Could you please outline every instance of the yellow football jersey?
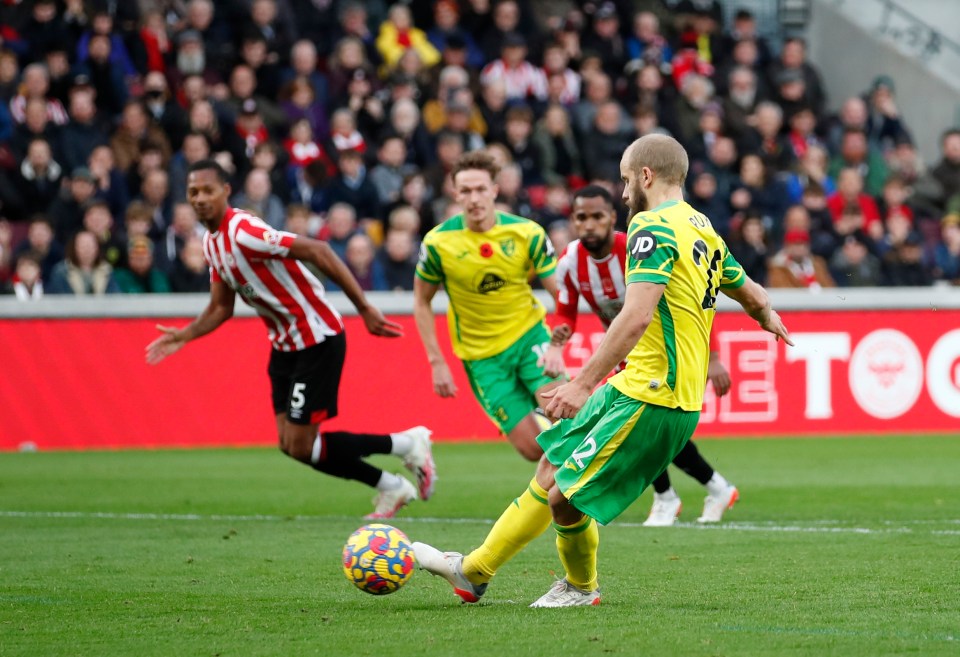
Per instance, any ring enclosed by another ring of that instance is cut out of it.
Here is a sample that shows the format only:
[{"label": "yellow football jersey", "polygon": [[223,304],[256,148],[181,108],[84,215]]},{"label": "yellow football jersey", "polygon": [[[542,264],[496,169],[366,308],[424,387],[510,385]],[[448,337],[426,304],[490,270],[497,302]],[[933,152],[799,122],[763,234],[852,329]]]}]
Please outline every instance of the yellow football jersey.
[{"label": "yellow football jersey", "polygon": [[467,228],[462,214],[458,214],[431,230],[423,239],[416,275],[432,284],[443,284],[449,297],[448,321],[454,353],[463,360],[474,360],[491,357],[503,352],[545,316],[546,310],[533,294],[529,281],[531,271],[543,278],[555,273],[556,261],[554,250],[542,227],[531,220],[498,211],[496,224],[489,231],[478,233]]},{"label": "yellow football jersey", "polygon": [[702,408],[709,356],[709,337],[715,313],[716,297],[720,290],[741,287],[746,281],[745,273],[712,226],[708,218],[685,202],[669,201],[654,209],[636,214],[628,228],[626,283],[651,282],[666,286],[653,318],[642,338],[628,355],[626,368],[610,379],[610,383],[624,394],[639,400],[665,407],[694,411]]}]

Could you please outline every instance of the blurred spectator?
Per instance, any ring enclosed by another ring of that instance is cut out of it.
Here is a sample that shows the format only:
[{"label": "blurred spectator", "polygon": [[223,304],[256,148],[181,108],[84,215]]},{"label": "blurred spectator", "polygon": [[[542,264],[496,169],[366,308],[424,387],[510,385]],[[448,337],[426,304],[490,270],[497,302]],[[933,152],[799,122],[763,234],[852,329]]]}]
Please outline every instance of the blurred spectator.
[{"label": "blurred spectator", "polygon": [[527,60],[527,39],[521,34],[513,32],[504,35],[500,51],[500,58],[492,60],[481,72],[481,83],[485,86],[495,81],[503,81],[507,100],[529,102],[546,100],[546,80],[542,70],[535,67]]},{"label": "blurred spectator", "polygon": [[717,194],[723,197],[729,197],[738,181],[738,172],[736,165],[738,154],[735,142],[730,137],[720,136],[711,147],[708,154],[708,161],[704,167],[713,174],[717,183]]},{"label": "blurred spectator", "polygon": [[785,187],[764,164],[761,158],[754,154],[748,154],[741,158],[739,180],[730,197],[733,210],[745,210],[752,208],[759,210],[764,219],[766,230],[776,237],[782,234],[782,222],[788,200]]},{"label": "blurred spectator", "polygon": [[174,268],[170,276],[170,284],[173,292],[184,293],[197,293],[208,292],[210,288],[210,279],[209,268],[203,253],[202,240],[195,236],[187,239],[181,251],[180,256],[174,263]]},{"label": "blurred spectator", "polygon": [[502,168],[498,178],[499,193],[496,202],[504,206],[503,211],[524,217],[533,217],[533,209],[528,191],[523,187],[523,175],[521,167],[515,163],[510,163]]},{"label": "blurred spectator", "polygon": [[505,115],[507,107],[506,82],[502,79],[493,79],[483,83],[481,90],[482,101],[481,110],[487,129],[486,138],[488,142],[499,141],[504,138],[505,128]]},{"label": "blurred spectator", "polygon": [[816,116],[823,116],[826,103],[826,97],[824,87],[819,72],[806,60],[806,42],[800,37],[789,37],[784,41],[779,58],[771,63],[767,70],[768,80],[772,86],[776,87],[776,80],[786,71],[794,70],[801,73],[807,99]]},{"label": "blurred spectator", "polygon": [[26,251],[19,254],[16,258],[12,277],[9,283],[3,291],[15,295],[19,301],[31,301],[41,299],[44,293],[44,285],[41,275],[40,257],[31,251]]},{"label": "blurred spectator", "polygon": [[672,59],[673,52],[666,38],[661,34],[659,19],[655,13],[648,11],[642,11],[635,14],[633,21],[632,32],[630,36],[626,41],[626,51],[629,61],[641,60],[645,63],[652,64],[658,68],[661,68]]},{"label": "blurred spectator", "polygon": [[331,146],[328,150],[331,154],[335,154],[339,162],[340,153],[347,151],[353,151],[361,155],[366,154],[367,146],[365,138],[357,129],[354,113],[348,108],[341,108],[334,112],[331,118],[331,131],[330,138]]},{"label": "blurred spectator", "polygon": [[166,69],[166,62],[171,59],[174,50],[173,43],[167,30],[166,20],[163,12],[155,10],[145,13],[138,33],[140,40],[132,55],[137,71],[147,73],[159,73],[162,77]]},{"label": "blurred spectator", "polygon": [[256,32],[245,31],[241,40],[239,64],[246,65],[253,71],[256,81],[255,94],[270,99],[277,98],[280,87],[280,78],[281,68],[277,59],[273,58],[268,48],[268,42],[260,33]]},{"label": "blurred spectator", "polygon": [[398,135],[404,140],[407,152],[407,162],[423,169],[435,160],[435,152],[429,136],[420,119],[420,112],[415,102],[408,99],[401,99],[394,103],[390,111],[388,129],[392,133]]},{"label": "blurred spectator", "polygon": [[[283,109],[273,100],[258,92],[258,83],[255,70],[245,63],[240,63],[233,68],[229,76],[229,97],[225,103],[230,120],[236,121],[236,117],[245,111],[244,106],[246,102],[251,100],[255,102],[256,111],[260,116],[268,132],[277,133],[283,130],[287,126],[290,115],[286,112],[287,106]],[[297,107],[297,116],[307,116],[313,122],[316,118],[307,110]],[[325,115],[322,121],[325,127]],[[281,100],[287,100],[285,95]]]},{"label": "blurred spectator", "polygon": [[120,122],[110,141],[110,145],[114,153],[117,168],[125,174],[129,174],[132,168],[140,159],[144,150],[149,146],[159,149],[162,157],[162,163],[165,168],[170,160],[172,151],[169,140],[160,126],[150,123],[146,110],[139,100],[131,100],[124,106]]},{"label": "blurred spectator", "polygon": [[413,284],[417,263],[417,253],[415,247],[415,235],[409,231],[391,229],[387,231],[383,245],[377,254],[377,259],[383,274],[384,289],[394,291],[409,291],[413,290]]},{"label": "blurred spectator", "polygon": [[713,174],[708,171],[702,171],[694,176],[690,182],[690,203],[709,218],[715,230],[722,236],[726,238],[729,234],[731,214],[728,198],[717,194],[717,183]]},{"label": "blurred spectator", "polygon": [[945,132],[941,139],[942,159],[932,171],[933,176],[942,186],[944,199],[949,204],[952,198],[960,194],[960,129],[952,129]]},{"label": "blurred spectator", "polygon": [[456,0],[439,0],[433,6],[434,26],[427,33],[427,38],[437,51],[444,51],[451,43],[465,50],[466,58],[464,63],[473,68],[482,68],[485,62],[483,53],[469,31],[460,25],[460,12]]},{"label": "blurred spectator", "polygon": [[896,174],[891,174],[885,181],[880,199],[878,199],[878,207],[882,219],[887,220],[893,215],[900,215],[906,218],[912,226],[916,215],[913,210],[907,203],[910,192],[904,179]]},{"label": "blurred spectator", "polygon": [[600,178],[610,180],[618,180],[620,175],[620,159],[625,149],[632,142],[632,136],[622,131],[621,116],[621,107],[614,101],[607,101],[599,106],[595,115],[592,128],[585,134],[583,141],[583,160],[588,178]]},{"label": "blurred spectator", "polygon": [[872,83],[866,99],[868,114],[865,127],[870,143],[878,147],[884,152],[894,147],[898,139],[908,135],[908,132],[900,117],[895,98],[895,87],[892,78],[886,75],[876,76]]},{"label": "blurred spectator", "polygon": [[420,215],[414,207],[409,205],[398,205],[389,212],[388,216],[387,231],[401,231],[409,233],[414,238],[414,244],[418,245],[420,240],[419,236],[423,227]]},{"label": "blurred spectator", "polygon": [[573,239],[573,234],[568,219],[560,221],[556,221],[550,224],[547,228],[547,235],[557,253],[562,253]]},{"label": "blurred spectator", "polygon": [[570,211],[571,199],[567,186],[563,183],[547,184],[544,193],[544,199],[542,205],[536,210],[535,220],[546,229],[555,222],[567,220]]},{"label": "blurred spectator", "polygon": [[711,101],[705,105],[701,112],[698,127],[690,142],[686,145],[689,160],[705,161],[710,148],[720,136],[723,130],[723,109],[719,102]]},{"label": "blurred spectator", "polygon": [[[174,203],[172,214],[172,219],[170,225],[157,242],[154,249],[156,255],[154,259],[154,266],[168,276],[173,273],[176,263],[186,243],[193,237],[199,237],[203,235],[203,230],[198,221],[195,212],[190,204],[185,202]],[[134,237],[128,233],[128,240]]]},{"label": "blurred spectator", "polygon": [[254,168],[245,177],[242,191],[234,196],[231,200],[231,204],[235,207],[241,208],[261,218],[273,228],[279,230],[283,228],[285,221],[285,214],[284,205],[276,195],[272,193],[272,188],[268,172],[262,169]]},{"label": "blurred spectator", "polygon": [[43,214],[33,218],[30,222],[26,237],[13,251],[14,257],[29,251],[38,261],[40,268],[40,274],[43,280],[49,281],[54,267],[64,258],[64,250],[62,245],[55,237],[50,221]]},{"label": "blurred spectator", "polygon": [[543,62],[543,73],[547,81],[548,93],[552,101],[557,102],[566,107],[570,107],[579,100],[581,92],[582,82],[581,76],[569,67],[570,59],[568,55],[560,45],[555,43],[547,46],[544,51]]},{"label": "blurred spectator", "polygon": [[863,178],[866,193],[877,197],[881,192],[883,184],[889,173],[888,169],[881,154],[876,150],[869,147],[865,132],[851,129],[844,132],[841,142],[839,154],[832,159],[828,171],[832,177],[837,178],[841,169],[848,167],[856,168]]},{"label": "blurred spectator", "polygon": [[933,275],[937,280],[951,282],[956,285],[960,283],[960,214],[950,213],[943,217],[941,224],[941,240],[935,247],[933,259]]},{"label": "blurred spectator", "polygon": [[[14,127],[8,121],[7,125],[6,136],[0,136],[0,143],[7,142],[12,152],[12,156],[18,159],[24,159],[29,143],[36,139],[43,139],[50,145],[53,157],[62,163],[61,136],[62,129],[49,121],[46,106],[42,99],[33,98],[27,101],[24,113],[24,122]],[[6,108],[0,102],[0,113],[6,112]]]},{"label": "blurred spectator", "polygon": [[28,43],[28,59],[35,61],[42,59],[47,52],[55,48],[63,47],[72,41],[69,30],[64,20],[58,14],[57,3],[53,0],[35,0],[30,11],[30,16],[19,29],[20,36]]},{"label": "blurred spectator", "polygon": [[356,150],[345,150],[340,153],[339,165],[340,171],[329,186],[329,204],[346,203],[355,208],[358,216],[361,220],[378,218],[380,214],[380,203],[376,187],[369,177],[360,152]]},{"label": "blurred spectator", "polygon": [[323,148],[315,139],[315,133],[308,119],[303,118],[293,122],[289,132],[289,138],[284,141],[284,145],[289,166],[295,168],[306,166],[314,162],[318,162],[326,169],[328,174],[333,174],[335,170],[335,165]]},{"label": "blurred spectator", "polygon": [[839,220],[845,208],[849,206],[856,206],[862,215],[865,229],[873,223],[880,220],[879,210],[873,197],[863,192],[863,178],[858,169],[853,167],[846,167],[839,170],[837,177],[837,192],[828,197],[827,204],[835,222]]},{"label": "blurred spectator", "polygon": [[154,266],[154,251],[153,244],[147,236],[137,236],[129,242],[127,253],[127,267],[118,268],[114,273],[114,277],[121,292],[129,294],[162,293],[167,293],[171,291],[170,283],[166,275]]},{"label": "blurred spectator", "polygon": [[891,171],[903,179],[909,190],[908,203],[922,215],[931,217],[939,216],[944,196],[943,187],[927,168],[910,139],[903,136],[897,143],[894,150],[888,152],[887,157],[888,165]]},{"label": "blurred spectator", "polygon": [[736,66],[730,70],[728,77],[728,92],[722,101],[727,129],[732,137],[741,140],[749,133],[751,118],[760,99],[758,92],[758,81],[756,73],[748,67],[742,66]]},{"label": "blurred spectator", "polygon": [[252,159],[257,146],[269,140],[271,136],[261,115],[257,101],[251,97],[243,101],[233,130],[227,133],[224,140],[226,149],[230,152],[238,171],[244,174],[252,167]]},{"label": "blurred spectator", "polygon": [[115,31],[114,16],[107,10],[97,10],[92,15],[89,26],[90,29],[81,36],[77,44],[77,60],[82,63],[90,58],[96,58],[95,51],[97,47],[94,43],[99,38],[104,38],[107,56],[102,63],[119,73],[121,79],[128,77],[132,78],[137,76],[138,72],[120,33]]},{"label": "blurred spectator", "polygon": [[758,33],[756,20],[753,14],[747,9],[738,9],[733,16],[733,24],[724,38],[722,49],[725,55],[731,52],[737,43],[745,39],[753,41],[756,45],[758,60],[758,65],[762,68],[768,66],[772,58],[770,48],[765,38]]},{"label": "blurred spectator", "polygon": [[121,68],[112,61],[114,42],[109,35],[95,33],[89,39],[89,54],[80,60],[76,70],[78,76],[73,82],[84,81],[90,84],[96,92],[97,104],[98,108],[111,118],[119,116],[129,96],[129,91]]},{"label": "blurred spectator", "polygon": [[628,52],[626,44],[620,32],[620,23],[616,7],[613,2],[606,1],[599,4],[593,14],[593,19],[591,29],[582,39],[582,48],[600,56],[604,72],[613,77],[617,77],[622,73],[624,66],[628,59]]},{"label": "blurred spectator", "polygon": [[[291,46],[289,67],[285,68],[281,75],[281,85],[287,85],[295,79],[303,79],[312,86],[315,101],[326,109],[330,100],[327,76],[319,71],[319,59],[317,47],[313,41],[302,37]],[[312,14],[319,13],[319,9],[311,8],[311,10],[298,15],[298,22]],[[308,3],[313,0],[303,0]],[[301,24],[301,37],[303,32]]]},{"label": "blurred spectator", "polygon": [[820,257],[810,253],[809,235],[798,229],[787,233],[784,237],[784,248],[771,259],[768,269],[768,287],[806,288],[817,292],[822,288],[836,287],[826,262]]},{"label": "blurred spectator", "polygon": [[458,135],[463,142],[465,151],[482,149],[485,145],[483,137],[471,128],[471,118],[474,114],[475,107],[470,90],[465,87],[456,91],[452,100],[447,109],[446,116],[446,122],[443,128],[444,131]]},{"label": "blurred spectator", "polygon": [[119,266],[126,252],[126,246],[122,235],[115,230],[115,223],[108,206],[105,202],[97,200],[90,203],[85,207],[83,218],[83,230],[95,236],[99,245],[99,254],[101,258],[113,267]]},{"label": "blurred spectator", "polygon": [[374,242],[367,233],[359,232],[349,238],[347,244],[345,262],[364,291],[383,291],[388,289],[381,262],[376,257]]},{"label": "blurred spectator", "polygon": [[[447,114],[457,91],[469,87],[470,79],[466,70],[458,66],[446,66],[439,72],[436,97],[429,100],[423,105],[422,119],[424,127],[432,134],[439,132],[447,122]],[[475,107],[469,107],[469,125],[472,130],[482,135],[486,133],[487,126],[479,109]]]},{"label": "blurred spectator", "polygon": [[190,165],[196,162],[210,157],[210,145],[205,135],[199,132],[190,132],[184,137],[181,149],[172,156],[169,167],[170,197],[175,203],[186,199],[186,188],[187,172]]},{"label": "blurred spectator", "polygon": [[445,181],[456,162],[464,152],[462,138],[452,133],[441,132],[437,137],[437,144],[436,148],[437,160],[433,165],[424,170],[425,178],[432,197],[436,197],[440,195],[443,189]]},{"label": "blurred spectator", "polygon": [[828,161],[828,154],[825,148],[815,144],[807,146],[804,153],[795,164],[792,171],[788,174],[785,181],[791,202],[795,203],[800,202],[804,192],[813,182],[819,185],[826,194],[832,194],[837,190],[832,178],[827,175]]},{"label": "blurred spectator", "polygon": [[412,17],[409,7],[399,3],[391,6],[388,15],[388,19],[381,24],[376,41],[376,46],[383,60],[386,74],[394,70],[399,63],[401,58],[409,48],[415,51],[425,66],[430,67],[441,61],[439,51],[430,42],[423,31],[413,25]]},{"label": "blurred spectator", "polygon": [[106,202],[113,216],[122,216],[129,201],[129,192],[126,179],[122,172],[116,169],[113,153],[108,145],[98,145],[90,153],[86,163],[88,168],[96,180],[97,191],[95,197]]},{"label": "blurred spectator", "polygon": [[251,21],[248,28],[263,39],[268,53],[268,57],[272,62],[286,60],[294,39],[296,29],[289,17],[280,15],[277,4],[277,0],[253,0],[250,11],[250,17]]},{"label": "blurred spectator", "polygon": [[[17,56],[12,50],[0,49],[0,100],[0,104],[8,105],[13,98],[17,95],[20,74]],[[44,98],[44,103],[46,106],[46,101]]]},{"label": "blurred spectator", "polygon": [[22,216],[26,217],[46,212],[59,192],[63,170],[60,164],[53,159],[50,144],[43,139],[35,139],[29,143],[25,158],[19,167],[18,174],[14,180],[22,201]]},{"label": "blurred spectator", "polygon": [[33,99],[41,100],[46,106],[48,120],[56,125],[65,125],[68,120],[68,115],[60,101],[49,96],[49,74],[45,66],[39,63],[28,64],[23,68],[21,80],[16,95],[11,98],[9,104],[10,113],[15,123],[19,124],[24,122],[26,105],[28,100]]},{"label": "blurred spectator", "polygon": [[677,132],[674,136],[684,144],[690,144],[694,141],[699,130],[700,115],[705,107],[714,98],[714,86],[707,77],[692,73],[685,76],[680,87],[680,98],[677,103],[676,111],[677,115],[676,122]]},{"label": "blurred spectator", "polygon": [[885,254],[883,262],[885,284],[892,286],[927,286],[931,284],[932,277],[930,272],[923,262],[923,238],[918,232],[909,232],[905,239]]},{"label": "blurred spectator", "polygon": [[66,257],[54,269],[46,289],[47,294],[100,295],[121,292],[114,279],[112,266],[102,258],[97,237],[89,231],[78,231],[68,243],[66,249]]},{"label": "blurred spectator", "polygon": [[411,230],[419,236],[434,225],[433,215],[428,191],[425,179],[422,173],[417,172],[407,175],[404,179],[398,200],[386,208],[386,214],[389,220],[389,228],[395,228],[394,221],[394,214],[401,209],[405,209],[405,213],[413,217],[415,225]]},{"label": "blurred spectator", "polygon": [[190,107],[188,111],[188,128],[189,132],[200,134],[206,138],[209,149],[213,152],[221,151],[226,147],[225,134],[221,129],[219,120],[210,101],[203,99],[197,99]]},{"label": "blurred spectator", "polygon": [[575,132],[579,138],[589,132],[594,123],[594,119],[600,105],[613,100],[612,91],[612,83],[609,77],[604,74],[598,74],[584,80],[585,97],[571,108],[571,120]]},{"label": "blurred spectator", "polygon": [[223,82],[223,76],[217,71],[222,69],[213,62],[208,60],[205,48],[205,36],[195,29],[189,28],[182,31],[177,38],[175,61],[175,66],[166,72],[172,89],[179,89],[184,86],[185,79],[192,76],[196,76],[204,82],[208,88],[212,88]]},{"label": "blurred spectator", "polygon": [[753,210],[746,212],[729,237],[729,247],[731,252],[743,268],[745,273],[752,279],[762,285],[767,285],[768,268],[767,261],[769,251],[769,246],[767,234],[761,215],[757,211]]},{"label": "blurred spectator", "polygon": [[185,111],[175,100],[171,95],[165,76],[160,71],[152,71],[145,76],[143,100],[144,107],[154,125],[159,126],[169,141],[171,150],[176,150],[180,149],[188,128],[188,117]]},{"label": "blurred spectator", "polygon": [[[521,23],[521,9],[519,3],[514,0],[498,0],[494,2],[474,2],[470,3],[473,16],[467,17],[467,24],[473,26],[475,33],[481,34],[480,45],[482,51],[487,62],[494,60],[500,55],[502,46],[508,35],[519,33],[524,30]],[[482,16],[477,14],[486,14],[489,11],[489,16]]]},{"label": "blurred spectator", "polygon": [[12,275],[12,271],[15,264],[13,256],[15,238],[14,233],[14,226],[7,220],[0,216],[0,286],[6,285],[9,279]]},{"label": "blurred spectator", "polygon": [[830,268],[835,281],[842,287],[867,287],[881,285],[881,264],[878,258],[871,253],[867,245],[855,235],[849,235],[844,240],[840,248],[834,255],[830,262]]},{"label": "blurred spectator", "polygon": [[404,142],[399,136],[386,136],[380,143],[377,153],[377,163],[370,172],[370,179],[376,189],[379,200],[381,205],[386,205],[398,200],[404,177],[412,172],[412,168],[406,164],[406,150]]},{"label": "blurred spectator", "polygon": [[329,127],[325,107],[316,97],[314,88],[306,78],[296,78],[284,88],[281,97],[285,99],[282,103],[282,109],[285,115],[287,126],[299,120],[304,119],[308,121],[314,134],[327,134]]},{"label": "blurred spectator", "polygon": [[139,199],[145,203],[150,210],[153,220],[149,235],[151,239],[156,240],[165,232],[170,223],[172,202],[169,193],[169,176],[165,170],[160,169],[147,172],[141,185]]},{"label": "blurred spectator", "polygon": [[791,149],[794,162],[804,157],[810,147],[824,147],[823,143],[817,134],[817,119],[810,107],[800,107],[789,119],[789,128],[787,139]]},{"label": "blurred spectator", "polygon": [[554,104],[547,107],[543,117],[537,124],[530,141],[538,148],[541,159],[541,169],[544,180],[547,184],[567,184],[574,189],[583,185],[584,173],[579,148],[571,127],[568,113],[562,106]]},{"label": "blurred spectator", "polygon": [[[520,167],[524,184],[529,187],[542,185],[544,181],[542,174],[542,156],[537,145],[530,140],[533,130],[533,120],[534,116],[532,111],[527,105],[517,105],[508,110],[506,116],[506,139],[504,144],[509,149],[513,162]],[[618,105],[614,109],[617,126],[619,126],[619,117],[620,109]]]},{"label": "blurred spectator", "polygon": [[353,207],[346,203],[335,203],[328,211],[325,224],[321,232],[320,237],[328,242],[330,246],[341,259],[345,259],[348,239],[358,231],[357,214]]},{"label": "blurred spectator", "polygon": [[783,112],[780,106],[770,101],[763,101],[757,105],[753,119],[754,126],[747,132],[740,146],[742,152],[754,152],[760,155],[766,165],[776,174],[788,171],[794,165],[794,152],[790,143],[782,132],[783,126]]},{"label": "blurred spectator", "polygon": [[289,172],[288,179],[290,191],[290,202],[307,206],[312,212],[321,213],[329,206],[327,181],[328,177],[327,167],[319,158],[303,166],[291,167]]},{"label": "blurred spectator", "polygon": [[360,46],[365,59],[374,64],[380,63],[380,55],[376,46],[376,37],[369,27],[369,15],[366,7],[361,2],[347,1],[340,7],[339,24],[336,39],[336,44],[348,37]]}]

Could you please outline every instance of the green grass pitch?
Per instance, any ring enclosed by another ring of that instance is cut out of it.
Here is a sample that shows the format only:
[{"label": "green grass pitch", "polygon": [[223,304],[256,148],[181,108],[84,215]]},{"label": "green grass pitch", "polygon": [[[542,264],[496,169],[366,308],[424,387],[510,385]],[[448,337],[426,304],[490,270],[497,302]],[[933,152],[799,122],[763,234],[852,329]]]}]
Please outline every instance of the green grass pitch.
[{"label": "green grass pitch", "polygon": [[[268,449],[0,454],[0,654],[4,656],[199,655],[451,656],[606,655],[802,656],[960,655],[960,437],[905,437],[701,441],[701,450],[741,491],[742,499],[718,528],[696,527],[704,490],[677,471],[673,481],[685,504],[680,526],[667,529],[640,528],[650,504],[649,491],[617,522],[601,530],[600,567],[603,604],[596,608],[534,610],[526,608],[560,575],[551,529],[499,573],[480,605],[461,606],[443,581],[417,571],[407,586],[393,596],[373,597],[351,587],[340,570],[341,545],[371,508],[367,488],[321,476]],[[533,469],[503,444],[439,444],[435,453],[441,476],[434,500],[410,507],[393,523],[413,538],[464,551],[478,544],[502,508],[524,488]],[[395,470],[398,461],[381,457],[378,461]]]}]

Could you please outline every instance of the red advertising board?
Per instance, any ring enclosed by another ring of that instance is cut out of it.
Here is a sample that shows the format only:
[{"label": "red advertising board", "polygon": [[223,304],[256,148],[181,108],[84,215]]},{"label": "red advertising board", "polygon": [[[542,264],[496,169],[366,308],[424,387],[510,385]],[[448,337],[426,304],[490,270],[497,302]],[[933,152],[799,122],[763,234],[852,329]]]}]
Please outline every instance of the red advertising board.
[{"label": "red advertising board", "polygon": [[[1,321],[0,326],[0,449],[17,449],[29,443],[45,449],[274,444],[275,432],[266,373],[269,348],[261,322],[254,318],[236,318],[213,334],[191,344],[155,368],[144,364],[144,346],[156,336],[155,319],[30,319]],[[775,342],[743,314],[719,313],[715,325],[723,359],[732,373],[732,392],[718,400],[708,388],[698,436],[730,436],[950,432],[960,428],[960,310],[886,311],[810,311],[782,313],[798,344],[792,348]],[[392,431],[418,424],[430,425],[438,439],[497,439],[497,433],[474,400],[460,366],[453,367],[459,392],[455,399],[438,399],[432,392],[429,370],[411,316],[394,317],[405,327],[406,337],[394,340],[369,337],[358,318],[348,318],[348,356],[341,389],[340,415],[328,427],[370,431]],[[567,351],[567,363],[575,373],[603,338],[599,323],[591,316],[585,316]],[[438,333],[452,365],[444,318],[437,318]],[[180,325],[188,320],[160,320],[163,324]]]}]

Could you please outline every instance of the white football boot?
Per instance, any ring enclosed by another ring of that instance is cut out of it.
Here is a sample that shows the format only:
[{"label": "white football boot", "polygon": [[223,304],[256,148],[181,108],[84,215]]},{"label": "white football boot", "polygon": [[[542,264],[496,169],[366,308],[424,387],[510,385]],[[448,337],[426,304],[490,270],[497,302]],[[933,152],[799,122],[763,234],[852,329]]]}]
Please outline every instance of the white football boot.
[{"label": "white football boot", "polygon": [[437,478],[436,470],[432,453],[431,430],[423,426],[418,426],[398,433],[410,436],[412,445],[410,451],[403,459],[404,466],[417,477],[419,499],[426,501],[432,496]]},{"label": "white football boot", "polygon": [[643,522],[643,526],[648,527],[665,527],[672,526],[681,512],[682,508],[681,500],[672,488],[662,494],[654,493],[654,501],[647,520]]},{"label": "white football boot", "polygon": [[729,484],[716,494],[708,494],[705,499],[703,510],[701,515],[697,520],[698,523],[716,523],[720,522],[725,511],[733,507],[739,498],[739,493],[737,488],[731,484]]},{"label": "white football boot", "polygon": [[555,582],[549,591],[529,606],[533,608],[550,608],[584,606],[596,606],[600,604],[601,598],[599,588],[592,591],[585,591],[574,586],[565,579]]},{"label": "white football boot", "polygon": [[363,518],[369,520],[386,519],[393,518],[399,510],[411,502],[418,499],[417,490],[411,482],[399,475],[400,484],[397,488],[381,492],[374,498],[375,510]]},{"label": "white football boot", "polygon": [[477,603],[487,589],[487,584],[474,584],[467,579],[462,570],[463,554],[455,552],[442,552],[433,546],[420,542],[413,542],[412,546],[418,567],[434,575],[446,579],[452,586],[455,594],[465,603]]}]

